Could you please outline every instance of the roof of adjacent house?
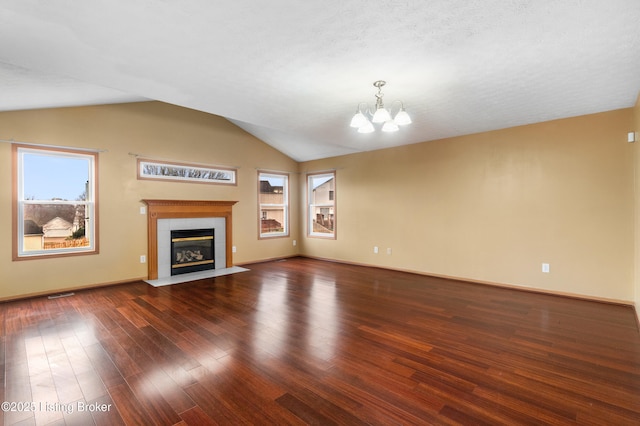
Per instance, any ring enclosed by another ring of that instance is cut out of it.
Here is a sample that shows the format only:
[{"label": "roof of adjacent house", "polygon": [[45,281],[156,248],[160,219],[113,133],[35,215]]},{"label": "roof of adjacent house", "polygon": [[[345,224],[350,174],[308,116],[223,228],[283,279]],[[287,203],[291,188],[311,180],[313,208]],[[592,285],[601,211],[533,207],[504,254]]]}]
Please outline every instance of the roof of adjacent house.
[{"label": "roof of adjacent house", "polygon": [[261,180],[260,183],[260,193],[266,194],[269,193],[282,193],[283,189],[283,186],[272,186],[270,182],[265,180]]},{"label": "roof of adjacent house", "polygon": [[35,221],[31,220],[25,220],[24,223],[24,235],[42,235],[43,231],[42,227],[38,225]]},{"label": "roof of adjacent house", "polygon": [[44,224],[42,228],[46,237],[67,237],[71,235],[73,226],[71,223],[66,220],[59,217],[56,217],[45,224]]}]

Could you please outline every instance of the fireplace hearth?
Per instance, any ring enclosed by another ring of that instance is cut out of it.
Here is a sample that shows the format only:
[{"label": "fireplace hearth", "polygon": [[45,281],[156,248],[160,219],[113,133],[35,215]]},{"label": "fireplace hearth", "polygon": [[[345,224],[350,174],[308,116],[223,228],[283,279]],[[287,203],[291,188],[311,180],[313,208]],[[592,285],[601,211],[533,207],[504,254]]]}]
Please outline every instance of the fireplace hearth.
[{"label": "fireplace hearth", "polygon": [[171,276],[176,275],[202,271],[211,269],[215,269],[214,234],[214,229],[209,228],[205,229],[171,230]]}]

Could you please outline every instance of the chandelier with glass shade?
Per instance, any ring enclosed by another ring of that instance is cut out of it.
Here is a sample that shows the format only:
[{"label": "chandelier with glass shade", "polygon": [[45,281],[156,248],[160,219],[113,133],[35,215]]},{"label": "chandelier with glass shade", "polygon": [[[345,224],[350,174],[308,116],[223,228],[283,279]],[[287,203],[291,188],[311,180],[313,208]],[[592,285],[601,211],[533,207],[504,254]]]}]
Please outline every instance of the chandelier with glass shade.
[{"label": "chandelier with glass shade", "polygon": [[[356,112],[351,121],[350,126],[358,129],[358,133],[370,133],[376,130],[374,123],[378,124],[382,123],[381,130],[384,132],[394,132],[399,130],[399,126],[410,124],[412,120],[405,110],[403,102],[398,100],[394,100],[389,111],[384,106],[382,88],[387,82],[379,80],[372,84],[379,90],[375,95],[376,99],[375,109],[371,110],[366,102],[361,102],[357,107]],[[396,114],[392,116],[393,107],[399,103],[399,108]],[[364,104],[365,108],[361,108]]]}]

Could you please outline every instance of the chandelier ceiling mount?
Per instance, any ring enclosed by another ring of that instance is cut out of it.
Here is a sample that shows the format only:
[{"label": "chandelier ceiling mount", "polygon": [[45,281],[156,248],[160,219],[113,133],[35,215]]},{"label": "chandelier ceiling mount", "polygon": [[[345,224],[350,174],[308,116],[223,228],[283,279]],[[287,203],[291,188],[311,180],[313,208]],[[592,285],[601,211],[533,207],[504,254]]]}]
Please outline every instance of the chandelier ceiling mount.
[{"label": "chandelier ceiling mount", "polygon": [[[384,108],[382,88],[387,84],[383,79],[373,82],[373,86],[377,88],[375,108],[371,110],[366,102],[361,102],[357,107],[356,112],[351,121],[350,126],[358,129],[358,133],[370,133],[375,131],[374,123],[383,123],[381,130],[384,132],[394,132],[399,130],[399,126],[410,124],[412,121],[410,117],[406,112],[402,101],[396,100],[391,104],[391,110],[397,102],[400,106],[398,112],[392,117],[391,111]],[[360,108],[364,105],[365,109]]]}]

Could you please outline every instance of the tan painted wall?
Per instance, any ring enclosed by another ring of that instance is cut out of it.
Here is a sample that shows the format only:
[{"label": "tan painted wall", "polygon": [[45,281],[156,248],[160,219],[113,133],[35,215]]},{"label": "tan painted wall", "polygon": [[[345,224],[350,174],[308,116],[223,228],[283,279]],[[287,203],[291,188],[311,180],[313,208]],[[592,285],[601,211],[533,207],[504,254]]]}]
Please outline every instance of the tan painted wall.
[{"label": "tan painted wall", "polygon": [[[502,284],[630,302],[634,300],[634,212],[633,145],[626,142],[626,135],[632,125],[633,109],[614,111],[419,144],[302,163],[301,172],[337,169],[337,240],[304,238],[301,250],[306,255]],[[550,263],[550,274],[541,273],[542,262]],[[304,177],[302,173],[300,189],[304,191]],[[373,254],[373,246],[379,246],[379,254]]]},{"label": "tan painted wall", "polygon": [[[147,252],[146,217],[140,214],[141,198],[173,199],[238,200],[233,209],[233,242],[237,247],[234,264],[297,254],[291,240],[297,239],[298,221],[297,179],[291,178],[291,237],[258,241],[257,168],[296,173],[297,163],[222,118],[158,102],[10,112],[0,113],[0,137],[20,141],[74,147],[87,147],[108,150],[99,155],[100,255],[11,262],[11,145],[0,142],[0,229],[0,268],[0,299],[29,294],[44,293],[96,284],[116,282],[146,277],[148,265],[139,263],[139,256]],[[136,179],[136,158],[128,153],[134,153],[161,159],[238,167],[238,186],[142,181]]]},{"label": "tan painted wall", "polygon": [[[635,203],[635,253],[634,257],[635,267],[634,294],[635,309],[640,324],[640,141],[637,139],[633,146],[635,156],[634,157],[635,189],[634,187]],[[633,127],[628,131],[635,131],[637,136],[640,132],[640,93],[633,111]]]},{"label": "tan painted wall", "polygon": [[[146,265],[139,264],[139,256],[146,253],[146,217],[139,214],[140,199],[151,198],[239,200],[234,209],[233,239],[238,251],[233,257],[236,264],[297,254],[291,240],[297,239],[302,254],[326,258],[609,299],[640,302],[640,278],[634,279],[634,242],[640,242],[640,230],[634,235],[634,220],[640,220],[634,213],[634,163],[639,164],[638,144],[626,144],[626,132],[639,121],[640,107],[377,151],[298,164],[222,118],[157,102],[0,113],[0,137],[29,142],[109,150],[100,154],[100,255],[17,262],[11,262],[11,145],[0,144],[0,195],[0,240],[8,242],[0,246],[0,299],[146,277]],[[238,167],[238,187],[142,181],[136,180],[133,152],[151,157]],[[291,172],[291,237],[271,240],[258,240],[257,169]],[[337,169],[337,240],[304,238],[305,175],[294,173],[298,170],[314,172]],[[551,273],[541,273],[541,262],[550,263]],[[381,249],[378,255],[372,254],[375,244]]]}]

